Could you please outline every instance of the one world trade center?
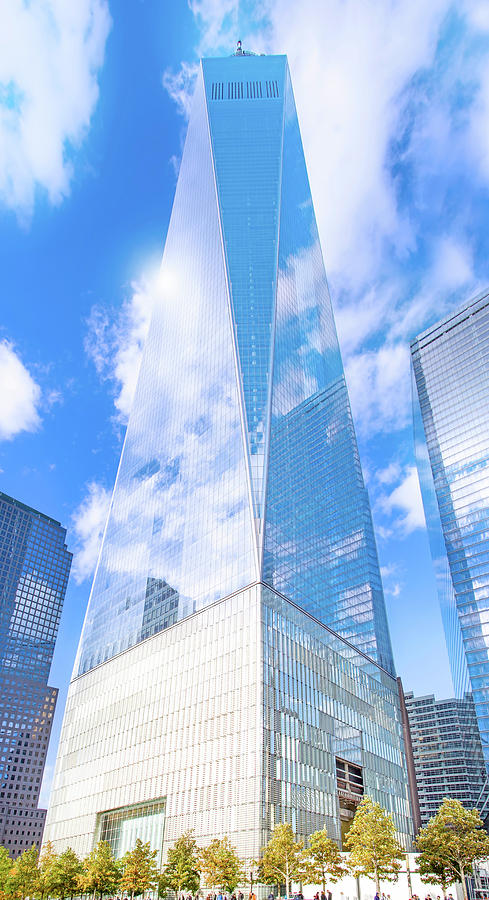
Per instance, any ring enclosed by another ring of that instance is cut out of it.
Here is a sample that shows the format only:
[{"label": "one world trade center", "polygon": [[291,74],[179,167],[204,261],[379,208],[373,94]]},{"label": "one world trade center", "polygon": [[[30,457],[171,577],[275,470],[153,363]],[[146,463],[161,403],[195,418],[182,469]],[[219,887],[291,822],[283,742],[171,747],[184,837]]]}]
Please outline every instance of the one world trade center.
[{"label": "one world trade center", "polygon": [[286,56],[253,55],[239,48],[234,56],[201,61],[150,328],[68,698],[45,838],[86,854],[98,839],[108,840],[120,856],[141,836],[162,853],[186,830],[193,828],[200,845],[227,834],[244,860],[256,857],[275,823],[289,820],[300,837],[325,826],[338,843],[364,792],[390,810],[407,847],[411,822],[398,696],[369,502],[362,473],[315,218]]}]

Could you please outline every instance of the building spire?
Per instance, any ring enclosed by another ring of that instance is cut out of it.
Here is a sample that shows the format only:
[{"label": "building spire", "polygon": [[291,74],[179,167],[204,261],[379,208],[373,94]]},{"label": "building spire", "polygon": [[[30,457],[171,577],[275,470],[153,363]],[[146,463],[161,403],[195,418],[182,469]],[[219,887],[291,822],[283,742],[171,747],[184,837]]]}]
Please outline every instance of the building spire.
[{"label": "building spire", "polygon": [[232,55],[233,56],[252,56],[265,55],[263,54],[259,54],[253,51],[243,49],[242,45],[242,41],[239,39],[237,42],[236,49]]}]

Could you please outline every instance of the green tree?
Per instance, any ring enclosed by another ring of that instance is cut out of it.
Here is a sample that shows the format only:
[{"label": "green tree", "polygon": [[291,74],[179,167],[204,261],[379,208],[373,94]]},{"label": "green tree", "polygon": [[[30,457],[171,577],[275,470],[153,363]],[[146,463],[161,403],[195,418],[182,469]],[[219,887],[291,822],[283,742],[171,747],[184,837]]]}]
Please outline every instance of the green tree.
[{"label": "green tree", "polygon": [[209,888],[218,888],[232,892],[243,876],[243,868],[242,863],[236,852],[235,848],[231,845],[227,836],[221,839],[215,839],[206,847],[200,850],[201,871],[206,883]]},{"label": "green tree", "polygon": [[168,850],[167,861],[159,881],[159,893],[161,897],[170,889],[178,895],[180,891],[188,891],[193,894],[198,890],[200,883],[200,862],[196,843],[192,829],[181,835],[172,847]]},{"label": "green tree", "polygon": [[79,891],[84,868],[83,864],[71,847],[67,847],[56,859],[53,864],[51,872],[51,892],[62,900],[67,896],[71,897]]},{"label": "green tree", "polygon": [[350,852],[350,867],[355,875],[362,875],[375,879],[376,891],[380,894],[380,880],[395,881],[401,868],[399,860],[404,859],[405,854],[396,837],[395,828],[392,817],[376,802],[366,795],[362,800],[356,811],[353,821],[345,840],[345,846]]},{"label": "green tree", "polygon": [[38,851],[34,845],[30,850],[25,850],[17,859],[14,863],[7,881],[7,889],[12,893],[16,893],[23,900],[29,895],[33,894],[37,891],[39,884]]},{"label": "green tree", "polygon": [[444,892],[453,881],[461,881],[465,898],[467,899],[466,875],[471,874],[473,863],[479,859],[489,856],[489,837],[484,830],[482,821],[478,811],[465,809],[458,800],[445,798],[437,813],[419,833],[415,844],[420,853],[418,858],[419,870],[423,881],[435,881],[442,885]]},{"label": "green tree", "polygon": [[91,892],[94,899],[98,891],[101,898],[104,892],[112,892],[118,889],[120,878],[120,866],[115,859],[109,843],[105,841],[99,841],[95,847],[83,863],[83,874],[80,881],[80,888],[86,892]]},{"label": "green tree", "polygon": [[157,850],[151,850],[150,843],[144,843],[138,837],[135,847],[125,855],[122,861],[122,874],[120,882],[120,888],[131,894],[131,900],[133,900],[135,894],[140,894],[156,886],[158,878],[157,866],[155,861],[157,854]]},{"label": "green tree", "polygon": [[324,893],[326,889],[326,882],[329,876],[330,881],[335,882],[347,873],[347,869],[343,863],[340,851],[335,841],[328,837],[326,827],[311,834],[309,838],[309,849],[304,851],[304,879],[310,884],[321,884]]},{"label": "green tree", "polygon": [[8,879],[14,864],[7,850],[4,846],[0,846],[0,889],[4,888],[7,885]]},{"label": "green tree", "polygon": [[289,896],[291,882],[302,878],[304,867],[303,841],[296,841],[291,825],[287,823],[275,825],[269,842],[262,852],[260,863],[261,876],[266,883],[285,883],[287,897]]},{"label": "green tree", "polygon": [[58,856],[51,842],[47,842],[42,851],[38,864],[39,873],[37,889],[38,897],[42,900],[54,892],[53,879],[53,867]]}]

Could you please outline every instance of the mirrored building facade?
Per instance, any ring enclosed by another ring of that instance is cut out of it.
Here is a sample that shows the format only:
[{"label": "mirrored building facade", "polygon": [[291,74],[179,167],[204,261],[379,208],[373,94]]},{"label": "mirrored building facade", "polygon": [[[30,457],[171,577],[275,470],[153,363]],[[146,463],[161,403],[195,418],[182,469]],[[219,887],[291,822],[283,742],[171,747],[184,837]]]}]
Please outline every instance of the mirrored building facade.
[{"label": "mirrored building facade", "polygon": [[467,689],[472,691],[486,765],[489,766],[489,295],[485,294],[419,336],[411,345],[414,380],[413,398],[417,462],[454,686],[457,697],[463,697]]},{"label": "mirrored building facade", "polygon": [[[369,502],[363,479],[316,225],[286,58],[239,53],[229,58],[204,60],[199,72],[149,334],[69,694],[48,825],[50,840],[89,843],[104,827],[102,816],[145,803],[165,804],[164,842],[172,842],[188,826],[203,838],[229,833],[246,857],[257,853],[273,823],[288,818],[304,836],[326,820],[333,834],[339,835],[340,812],[335,777],[335,756],[343,746],[343,760],[361,759],[367,786],[392,807],[405,842],[409,840],[410,823],[397,690]],[[98,712],[82,723],[92,705]]]},{"label": "mirrored building facade", "polygon": [[34,845],[40,847],[46,813],[45,809],[37,808],[58,691],[47,684],[72,558],[65,545],[66,531],[57,521],[0,492],[0,845],[5,846],[13,858]]}]

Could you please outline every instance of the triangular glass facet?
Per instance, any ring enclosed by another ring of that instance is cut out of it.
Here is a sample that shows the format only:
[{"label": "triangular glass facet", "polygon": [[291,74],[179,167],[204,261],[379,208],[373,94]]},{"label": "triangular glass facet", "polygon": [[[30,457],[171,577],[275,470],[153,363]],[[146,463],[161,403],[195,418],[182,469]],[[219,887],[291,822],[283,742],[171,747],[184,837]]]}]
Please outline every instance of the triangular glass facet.
[{"label": "triangular glass facet", "polygon": [[234,346],[202,77],[199,76],[162,263],[159,286],[100,557],[92,591],[75,671],[79,674],[206,605],[256,580],[256,556]]},{"label": "triangular glass facet", "polygon": [[272,365],[279,221],[284,91],[286,59],[280,56],[260,58],[260,76],[258,80],[255,57],[204,60],[203,66],[211,139],[232,312],[241,380],[242,396],[248,445],[251,484],[258,541],[260,537],[263,514],[268,435],[271,371]]}]

